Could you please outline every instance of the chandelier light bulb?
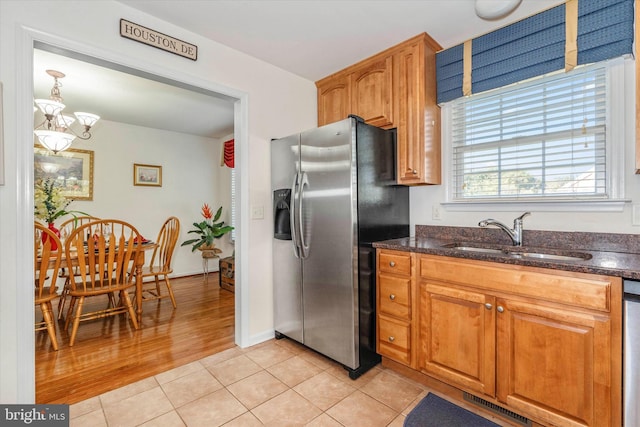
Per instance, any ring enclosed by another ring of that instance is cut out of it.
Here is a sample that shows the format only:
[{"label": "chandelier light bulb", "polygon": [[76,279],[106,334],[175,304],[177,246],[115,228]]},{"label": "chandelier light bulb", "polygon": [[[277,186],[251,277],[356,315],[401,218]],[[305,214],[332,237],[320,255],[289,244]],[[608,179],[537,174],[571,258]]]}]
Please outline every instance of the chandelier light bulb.
[{"label": "chandelier light bulb", "polygon": [[99,116],[94,114],[83,112],[76,112],[74,113],[78,120],[80,124],[84,125],[83,126],[91,128],[100,118]]},{"label": "chandelier light bulb", "polygon": [[59,130],[64,131],[70,127],[72,123],[76,121],[76,119],[70,116],[62,115],[64,114],[60,114],[55,117],[55,120],[56,130]]},{"label": "chandelier light bulb", "polygon": [[38,138],[40,144],[49,150],[55,153],[68,149],[75,138],[75,136],[69,133],[47,130],[35,130],[34,132]]},{"label": "chandelier light bulb", "polygon": [[59,102],[49,99],[36,99],[35,102],[38,107],[42,112],[45,116],[49,116],[54,117],[61,113],[61,112],[65,107],[65,105]]}]

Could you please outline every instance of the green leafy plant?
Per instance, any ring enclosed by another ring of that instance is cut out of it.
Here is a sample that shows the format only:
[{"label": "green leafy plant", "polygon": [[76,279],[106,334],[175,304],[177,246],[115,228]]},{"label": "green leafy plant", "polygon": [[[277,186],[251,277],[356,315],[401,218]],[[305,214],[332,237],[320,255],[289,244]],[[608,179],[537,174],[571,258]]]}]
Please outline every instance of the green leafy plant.
[{"label": "green leafy plant", "polygon": [[222,213],[222,205],[216,212],[214,216],[208,204],[205,203],[202,208],[201,213],[204,218],[204,220],[200,222],[194,222],[193,225],[196,228],[188,231],[188,234],[195,234],[199,237],[184,241],[180,246],[192,245],[192,252],[200,248],[205,249],[213,246],[214,240],[221,237],[235,228],[231,226],[224,225],[224,221],[218,222]]},{"label": "green leafy plant", "polygon": [[66,215],[71,215],[75,217],[75,214],[89,215],[84,212],[66,209],[73,200],[67,198],[62,194],[62,190],[53,179],[49,178],[42,180],[38,180],[35,185],[34,198],[34,217],[52,225],[56,219]]}]

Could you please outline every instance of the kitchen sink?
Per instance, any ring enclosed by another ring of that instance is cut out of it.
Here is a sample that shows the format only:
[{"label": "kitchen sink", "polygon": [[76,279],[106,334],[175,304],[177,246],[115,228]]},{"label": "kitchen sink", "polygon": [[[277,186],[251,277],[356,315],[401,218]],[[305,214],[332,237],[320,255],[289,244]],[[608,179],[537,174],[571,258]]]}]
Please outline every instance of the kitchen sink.
[{"label": "kitchen sink", "polygon": [[572,255],[567,255],[547,253],[531,252],[508,252],[508,256],[528,258],[533,258],[545,260],[570,261],[582,261],[591,259],[592,255],[587,253],[583,253]]},{"label": "kitchen sink", "polygon": [[517,258],[529,258],[542,260],[559,261],[584,261],[592,258],[592,254],[581,252],[566,252],[553,250],[542,252],[538,250],[529,250],[522,248],[515,247],[501,248],[482,246],[478,246],[467,243],[449,243],[441,246],[444,248],[468,252],[475,252],[489,254],[494,254]]},{"label": "kitchen sink", "polygon": [[458,250],[472,252],[492,253],[497,254],[504,254],[505,252],[504,250],[500,249],[481,247],[462,245],[457,244],[449,244],[441,246],[443,247]]}]

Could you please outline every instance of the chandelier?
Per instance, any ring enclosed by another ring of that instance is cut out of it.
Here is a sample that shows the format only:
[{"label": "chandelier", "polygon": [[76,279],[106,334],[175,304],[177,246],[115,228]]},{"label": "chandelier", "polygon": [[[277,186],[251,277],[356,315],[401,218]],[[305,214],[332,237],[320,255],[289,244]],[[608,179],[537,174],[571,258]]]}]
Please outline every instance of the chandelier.
[{"label": "chandelier", "polygon": [[[45,120],[35,128],[34,132],[37,137],[40,144],[49,150],[55,153],[66,150],[71,144],[76,137],[86,141],[92,136],[90,132],[91,127],[98,121],[100,117],[94,114],[83,112],[74,112],[75,118],[62,114],[65,105],[62,103],[63,99],[60,93],[60,89],[61,85],[59,79],[66,77],[64,73],[54,70],[46,70],[47,73],[54,78],[54,84],[49,99],[36,99],[35,103],[45,116]],[[76,133],[70,126],[77,119],[83,130],[81,134]]]}]

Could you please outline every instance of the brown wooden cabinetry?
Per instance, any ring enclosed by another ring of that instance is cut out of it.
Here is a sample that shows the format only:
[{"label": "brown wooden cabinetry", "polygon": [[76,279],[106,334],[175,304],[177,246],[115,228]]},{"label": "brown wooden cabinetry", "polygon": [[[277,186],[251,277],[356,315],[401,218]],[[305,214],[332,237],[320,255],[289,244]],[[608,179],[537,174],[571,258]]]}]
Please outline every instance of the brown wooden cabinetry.
[{"label": "brown wooden cabinetry", "polygon": [[483,293],[440,285],[424,279],[420,292],[421,330],[421,344],[422,342],[420,369],[424,372],[444,380],[448,383],[460,386],[467,390],[494,396],[495,387],[495,310],[486,310],[487,304],[493,306],[495,302],[494,298]]},{"label": "brown wooden cabinetry", "polygon": [[351,113],[361,117],[368,123],[382,128],[397,128],[397,182],[404,185],[441,184],[440,153],[440,110],[436,103],[435,52],[442,48],[430,37],[424,33],[316,82],[318,99],[318,126],[344,119]]},{"label": "brown wooden cabinetry", "polygon": [[393,101],[394,97],[393,90],[393,55],[388,55],[377,60],[372,61],[355,68],[350,74],[351,98],[351,113],[363,118],[369,124],[380,127],[393,127],[394,123],[393,116]]},{"label": "brown wooden cabinetry", "polygon": [[350,113],[351,108],[350,101],[351,103],[350,90],[351,88],[348,75],[341,74],[337,74],[323,80],[322,86],[317,84],[318,112],[318,124],[319,126],[341,120],[347,118]]},{"label": "brown wooden cabinetry", "polygon": [[606,426],[621,424],[621,279],[612,277],[514,266],[504,268],[493,263],[423,255],[420,259],[420,331],[419,370],[539,422],[551,425]]},{"label": "brown wooden cabinetry", "polygon": [[377,310],[377,352],[382,355],[405,365],[415,368],[416,360],[416,337],[417,331],[414,326],[415,312],[415,299],[417,295],[414,286],[415,256],[409,252],[386,251],[377,251],[377,288],[376,292]]},{"label": "brown wooden cabinetry", "polygon": [[441,184],[440,109],[436,102],[435,53],[438,47],[430,38],[417,38],[398,51],[394,57],[397,67],[396,77],[397,93],[397,183],[408,185],[423,184]]}]

